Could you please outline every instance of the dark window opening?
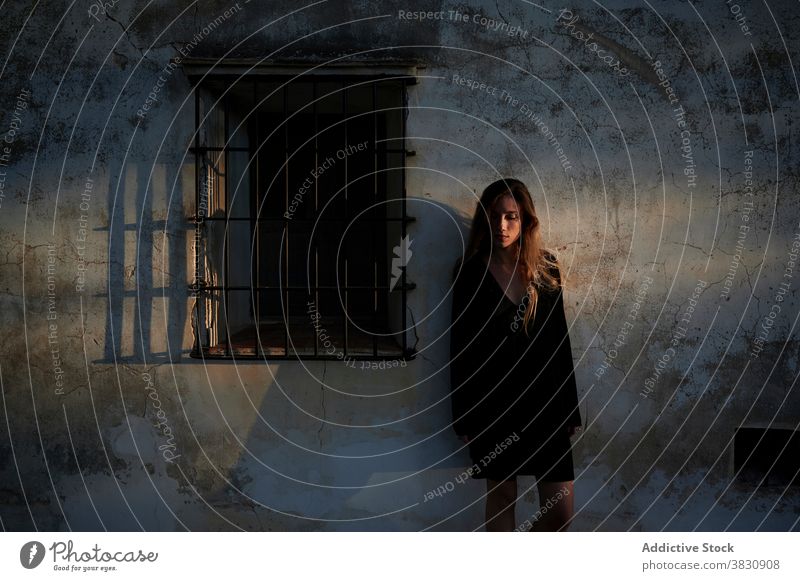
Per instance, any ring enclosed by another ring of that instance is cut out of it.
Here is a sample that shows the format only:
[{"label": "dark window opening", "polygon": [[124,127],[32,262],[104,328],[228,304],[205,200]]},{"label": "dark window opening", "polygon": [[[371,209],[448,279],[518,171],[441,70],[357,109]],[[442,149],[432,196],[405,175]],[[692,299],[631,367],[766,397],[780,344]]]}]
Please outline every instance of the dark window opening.
[{"label": "dark window opening", "polygon": [[403,249],[409,244],[405,194],[405,150],[406,86],[414,77],[322,75],[287,77],[213,77],[195,85],[196,133],[194,147],[197,185],[192,296],[196,298],[193,316],[195,339],[193,357],[226,357],[356,359],[412,358],[414,353],[408,344],[407,292],[415,286],[406,280]]},{"label": "dark window opening", "polygon": [[742,482],[757,485],[775,485],[784,486],[800,484],[800,433],[789,429],[765,428],[738,428],[734,438],[734,469]]}]

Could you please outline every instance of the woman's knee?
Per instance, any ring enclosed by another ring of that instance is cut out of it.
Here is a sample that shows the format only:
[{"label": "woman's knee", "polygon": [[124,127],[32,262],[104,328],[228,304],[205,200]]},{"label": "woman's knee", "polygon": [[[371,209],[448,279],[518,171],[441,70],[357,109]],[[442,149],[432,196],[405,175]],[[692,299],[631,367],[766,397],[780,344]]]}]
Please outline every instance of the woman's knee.
[{"label": "woman's knee", "polygon": [[566,531],[569,527],[571,521],[573,517],[573,481],[557,482],[551,482],[541,481],[539,485],[540,511],[545,520],[547,529],[555,531],[559,530]]},{"label": "woman's knee", "polygon": [[505,505],[512,505],[516,502],[517,491],[516,480],[500,481],[487,480],[487,495],[496,501],[501,502]]}]

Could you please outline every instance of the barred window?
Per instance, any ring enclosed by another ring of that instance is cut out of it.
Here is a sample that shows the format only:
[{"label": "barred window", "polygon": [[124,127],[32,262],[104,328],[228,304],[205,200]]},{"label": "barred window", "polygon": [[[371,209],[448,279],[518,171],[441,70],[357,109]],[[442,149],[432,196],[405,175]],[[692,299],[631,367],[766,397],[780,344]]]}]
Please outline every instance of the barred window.
[{"label": "barred window", "polygon": [[329,74],[204,76],[194,81],[196,129],[194,147],[197,186],[194,217],[194,280],[190,288],[193,297],[194,357],[360,359],[413,358],[408,342],[407,292],[415,287],[407,278],[404,266],[411,252],[405,194],[405,125],[407,110],[406,87],[415,77],[395,74]]}]

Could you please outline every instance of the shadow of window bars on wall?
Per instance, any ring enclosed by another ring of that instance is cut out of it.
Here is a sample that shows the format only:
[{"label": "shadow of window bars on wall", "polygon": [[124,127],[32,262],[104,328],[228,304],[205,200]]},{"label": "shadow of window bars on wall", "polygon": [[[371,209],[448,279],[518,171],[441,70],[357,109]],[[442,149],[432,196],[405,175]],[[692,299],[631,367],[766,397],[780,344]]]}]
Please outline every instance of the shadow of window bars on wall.
[{"label": "shadow of window bars on wall", "polygon": [[189,291],[195,300],[192,319],[194,334],[193,357],[213,358],[410,359],[415,355],[408,342],[414,334],[407,321],[407,292],[416,286],[406,280],[405,263],[411,252],[407,225],[415,219],[406,214],[405,175],[406,156],[413,154],[405,149],[406,85],[415,83],[414,77],[393,75],[326,75],[205,77],[195,83],[195,139],[196,195],[194,221],[194,279]]}]

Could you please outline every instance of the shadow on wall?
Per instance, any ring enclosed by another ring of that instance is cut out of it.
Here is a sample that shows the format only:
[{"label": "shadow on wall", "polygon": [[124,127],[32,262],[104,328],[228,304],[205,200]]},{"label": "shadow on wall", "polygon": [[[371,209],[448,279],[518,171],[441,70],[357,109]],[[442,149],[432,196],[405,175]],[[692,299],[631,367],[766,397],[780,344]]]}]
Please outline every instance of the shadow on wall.
[{"label": "shadow on wall", "polygon": [[[448,356],[452,267],[465,245],[472,218],[437,203],[441,211],[431,211],[429,202],[418,208],[426,218],[411,225],[410,233],[418,249],[435,239],[433,247],[450,249],[438,258],[426,257],[426,271],[414,270],[412,257],[407,274],[418,286],[409,296],[409,324],[420,319],[419,311],[441,310],[417,329],[419,356],[405,367],[388,370],[353,369],[338,361],[239,361],[207,361],[189,358],[183,332],[186,325],[188,288],[183,288],[191,258],[186,256],[194,230],[186,221],[181,196],[173,196],[168,221],[153,219],[153,197],[145,192],[149,168],[136,167],[136,221],[122,205],[133,196],[109,193],[109,278],[105,352],[103,364],[193,364],[175,374],[183,402],[171,406],[177,416],[183,407],[192,426],[174,425],[181,447],[179,460],[169,467],[159,458],[128,457],[128,470],[146,469],[145,465],[163,464],[156,472],[176,480],[196,512],[186,520],[195,527],[226,530],[246,527],[255,510],[260,518],[255,528],[285,530],[420,530],[453,514],[437,528],[459,530],[473,527],[482,509],[478,501],[484,489],[481,481],[462,482],[462,492],[430,504],[424,495],[451,481],[469,465],[469,456],[450,428]],[[130,513],[106,507],[104,523],[114,530],[137,530],[148,502],[160,506],[161,520],[173,518],[164,501],[152,491],[131,504]],[[169,351],[149,349],[164,323],[166,318]],[[168,190],[174,180],[176,193],[184,190],[184,175],[163,175]],[[166,371],[157,381],[163,394],[171,391],[172,374]],[[163,254],[169,272],[162,278],[157,267]],[[94,515],[86,515],[85,530],[91,530]],[[144,435],[161,436],[143,424]],[[134,176],[127,174],[119,183],[132,184]],[[142,438],[143,434],[137,431],[125,438]],[[175,514],[187,516],[185,508]],[[129,346],[133,354],[121,352]]]},{"label": "shadow on wall", "polygon": [[[469,530],[481,521],[484,483],[466,478],[459,483],[454,481],[471,463],[466,449],[457,439],[451,427],[448,361],[452,265],[458,256],[446,251],[439,260],[429,258],[436,270],[416,271],[411,258],[408,274],[418,287],[409,297],[410,310],[420,309],[427,313],[438,305],[439,315],[419,326],[419,354],[406,366],[384,370],[354,369],[339,361],[307,361],[273,365],[271,373],[263,364],[239,374],[240,381],[225,394],[215,389],[216,415],[233,451],[228,464],[210,467],[203,451],[190,461],[215,472],[217,482],[206,501],[214,507],[247,506],[249,511],[238,513],[247,521],[254,510],[259,516],[256,528],[279,530],[420,530],[434,525],[438,530]],[[431,232],[436,235],[437,248],[460,249],[472,220],[443,205],[440,212],[430,212],[430,204],[420,205],[427,208],[424,233],[416,231],[420,221],[411,226],[411,238],[423,249]],[[451,495],[425,499],[440,486],[454,487]]]},{"label": "shadow on wall", "polygon": [[[108,286],[106,295],[96,295],[97,299],[108,301],[105,326],[104,357],[92,363],[99,364],[119,363],[151,365],[161,363],[179,363],[190,353],[191,345],[186,345],[184,330],[187,324],[188,282],[188,257],[186,251],[194,228],[187,218],[183,202],[186,174],[185,167],[181,171],[168,164],[159,167],[164,172],[155,172],[148,186],[152,164],[130,164],[109,172],[108,217]],[[154,216],[154,192],[169,192],[163,207],[169,209],[166,220]],[[126,201],[135,198],[134,208],[126,208]],[[135,196],[127,191],[134,184]]]}]

